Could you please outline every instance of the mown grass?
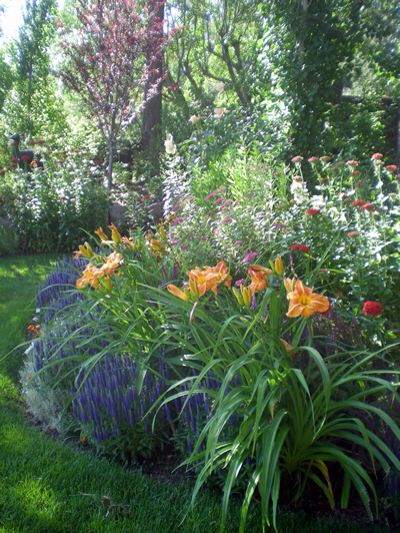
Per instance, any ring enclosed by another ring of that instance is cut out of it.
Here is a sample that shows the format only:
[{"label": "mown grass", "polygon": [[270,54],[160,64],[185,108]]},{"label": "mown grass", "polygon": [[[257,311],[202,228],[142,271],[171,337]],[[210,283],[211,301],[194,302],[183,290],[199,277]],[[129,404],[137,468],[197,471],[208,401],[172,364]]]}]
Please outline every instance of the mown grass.
[{"label": "mown grass", "polygon": [[[26,417],[16,384],[22,349],[0,363],[0,532],[54,533],[93,532],[162,533],[166,532],[211,533],[218,530],[219,508],[219,496],[210,492],[203,492],[195,509],[181,523],[190,499],[191,487],[186,483],[161,481],[121,467],[55,439],[29,424]],[[55,255],[0,258],[0,355],[5,354],[23,340],[24,327],[32,314],[35,288],[50,268]],[[317,533],[339,532],[348,533],[387,531],[385,529],[349,522],[343,519],[309,516],[303,513],[283,513],[279,521],[279,531]],[[238,506],[232,510],[228,531],[237,531],[238,519]],[[248,532],[261,531],[255,512],[249,523]],[[111,507],[106,505],[107,501],[111,502]]]}]

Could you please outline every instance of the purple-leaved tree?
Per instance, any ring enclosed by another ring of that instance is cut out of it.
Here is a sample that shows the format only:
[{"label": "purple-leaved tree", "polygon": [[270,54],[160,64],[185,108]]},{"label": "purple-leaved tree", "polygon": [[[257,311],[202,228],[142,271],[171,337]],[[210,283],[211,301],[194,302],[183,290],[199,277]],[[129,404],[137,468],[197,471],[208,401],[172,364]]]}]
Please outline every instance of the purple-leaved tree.
[{"label": "purple-leaved tree", "polygon": [[[159,18],[154,11],[148,11],[135,0],[78,0],[77,9],[78,27],[64,33],[61,45],[67,57],[67,61],[61,76],[67,86],[82,98],[90,114],[96,121],[101,131],[107,146],[107,163],[106,174],[108,191],[112,188],[113,160],[117,140],[121,132],[141,111],[149,100],[158,92],[162,76],[160,64],[146,61],[149,43],[149,35],[159,34]],[[162,54],[163,39],[157,39],[152,45],[154,55]],[[158,4],[163,5],[164,0],[160,0]]]}]

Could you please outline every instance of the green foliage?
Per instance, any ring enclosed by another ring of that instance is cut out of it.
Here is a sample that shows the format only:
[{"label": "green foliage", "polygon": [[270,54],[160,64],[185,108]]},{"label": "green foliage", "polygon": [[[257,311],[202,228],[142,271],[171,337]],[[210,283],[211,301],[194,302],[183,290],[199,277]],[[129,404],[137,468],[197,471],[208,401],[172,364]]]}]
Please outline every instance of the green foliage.
[{"label": "green foliage", "polygon": [[11,58],[13,66],[13,74],[14,80],[12,93],[6,109],[6,114],[9,118],[8,124],[13,127],[12,133],[18,132],[24,135],[44,135],[41,122],[41,115],[50,117],[50,124],[53,119],[58,122],[62,116],[61,106],[55,95],[55,85],[50,76],[50,46],[55,34],[54,18],[56,7],[56,0],[29,0],[26,5],[26,10],[24,16],[24,24],[21,26],[18,39],[11,48]]},{"label": "green foliage", "polygon": [[38,169],[28,174],[21,171],[8,174],[1,186],[2,194],[2,211],[9,219],[14,230],[18,236],[18,245],[21,250],[31,252],[60,251],[70,251],[82,238],[86,231],[91,231],[105,222],[107,205],[104,188],[100,185],[90,176],[89,163],[78,162],[71,159],[66,161],[58,168],[42,170]]},{"label": "green foliage", "polygon": [[[381,395],[395,393],[398,382],[397,372],[391,369],[379,353],[352,352],[343,353],[336,351],[334,355],[320,354],[313,346],[312,324],[302,319],[283,319],[284,295],[278,284],[271,279],[270,286],[252,311],[239,310],[235,299],[224,289],[215,297],[205,297],[194,304],[159,295],[159,299],[168,308],[160,344],[170,346],[173,353],[179,345],[184,357],[171,359],[172,364],[193,368],[193,374],[172,386],[168,402],[184,394],[188,402],[192,396],[207,393],[213,408],[201,432],[194,451],[186,462],[199,468],[193,495],[193,502],[206,481],[221,470],[225,473],[222,504],[224,525],[231,494],[243,485],[240,531],[244,531],[248,509],[253,498],[259,498],[262,522],[276,527],[279,505],[283,502],[299,503],[312,484],[321,491],[332,507],[347,508],[352,486],[370,517],[377,512],[376,471],[400,470],[400,460],[368,424],[376,416],[400,439],[399,427],[385,412],[374,404]],[[203,384],[207,377],[214,377],[220,385],[216,388]],[[292,346],[288,352],[280,340],[285,336]],[[300,345],[304,330],[307,332],[305,345]],[[374,369],[374,361],[379,359],[381,370]],[[190,385],[182,390],[184,382]]]},{"label": "green foliage", "polygon": [[17,246],[17,237],[15,233],[12,228],[8,224],[3,221],[0,221],[0,256],[3,256],[15,253]]}]

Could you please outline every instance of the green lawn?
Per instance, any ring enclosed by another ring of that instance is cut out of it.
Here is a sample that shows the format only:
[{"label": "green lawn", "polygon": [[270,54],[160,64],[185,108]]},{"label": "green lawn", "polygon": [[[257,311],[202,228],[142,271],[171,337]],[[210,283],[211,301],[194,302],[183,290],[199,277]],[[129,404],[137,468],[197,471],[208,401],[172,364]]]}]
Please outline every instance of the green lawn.
[{"label": "green lawn", "polygon": [[[190,487],[183,483],[159,481],[134,471],[129,471],[53,438],[27,423],[16,384],[21,358],[20,349],[0,364],[0,532],[54,533],[95,532],[163,533],[168,532],[206,533],[218,531],[219,501],[218,495],[204,492],[196,508],[181,525],[181,521],[190,497]],[[55,255],[0,258],[0,355],[8,352],[23,339],[24,326],[32,314],[35,288],[48,270]],[[281,516],[279,531],[288,532],[348,532],[389,531],[346,521],[289,513]],[[106,495],[114,504],[128,506],[129,516],[121,516],[116,506],[107,516],[107,509],[100,499]],[[229,531],[237,531],[237,508],[231,515]],[[260,531],[256,516],[247,529],[251,532]]]}]

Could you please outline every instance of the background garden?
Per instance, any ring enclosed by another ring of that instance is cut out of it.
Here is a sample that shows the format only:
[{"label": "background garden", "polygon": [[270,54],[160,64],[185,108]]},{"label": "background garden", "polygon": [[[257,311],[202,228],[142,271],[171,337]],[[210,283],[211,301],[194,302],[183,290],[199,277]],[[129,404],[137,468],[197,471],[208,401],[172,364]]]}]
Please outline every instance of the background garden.
[{"label": "background garden", "polygon": [[[400,526],[399,330],[400,296],[400,7],[395,0],[271,0],[195,0],[25,0],[22,23],[14,37],[3,37],[0,52],[0,405],[0,529],[6,531],[361,531],[390,531]],[[3,28],[16,7],[3,1]]]}]

